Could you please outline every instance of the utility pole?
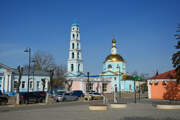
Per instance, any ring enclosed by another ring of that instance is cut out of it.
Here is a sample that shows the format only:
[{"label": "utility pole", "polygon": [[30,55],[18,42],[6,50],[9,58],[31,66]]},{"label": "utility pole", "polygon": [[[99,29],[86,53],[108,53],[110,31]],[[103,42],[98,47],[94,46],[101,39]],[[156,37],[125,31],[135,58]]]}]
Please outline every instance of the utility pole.
[{"label": "utility pole", "polygon": [[88,86],[86,87],[88,87],[87,91],[90,92],[90,87],[89,74],[91,73],[87,72],[87,80]]},{"label": "utility pole", "polygon": [[28,52],[29,54],[29,59],[28,72],[28,83],[27,94],[28,92],[27,97],[27,102],[29,105],[29,84],[30,76],[30,72],[31,58],[31,48],[26,49],[24,52]]}]

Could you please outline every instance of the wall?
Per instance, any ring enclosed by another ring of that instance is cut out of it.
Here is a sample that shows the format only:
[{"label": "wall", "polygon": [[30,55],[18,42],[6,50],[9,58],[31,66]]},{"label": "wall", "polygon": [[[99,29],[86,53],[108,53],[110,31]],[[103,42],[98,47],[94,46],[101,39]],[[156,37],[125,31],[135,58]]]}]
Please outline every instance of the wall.
[{"label": "wall", "polygon": [[152,81],[152,85],[149,85],[151,92],[150,90],[151,96],[150,98],[155,99],[169,99],[176,100],[180,100],[180,84],[177,85],[175,81],[167,81],[165,86],[164,84],[163,86],[163,82],[162,81],[158,81],[158,83],[156,86],[154,81],[153,83]]}]

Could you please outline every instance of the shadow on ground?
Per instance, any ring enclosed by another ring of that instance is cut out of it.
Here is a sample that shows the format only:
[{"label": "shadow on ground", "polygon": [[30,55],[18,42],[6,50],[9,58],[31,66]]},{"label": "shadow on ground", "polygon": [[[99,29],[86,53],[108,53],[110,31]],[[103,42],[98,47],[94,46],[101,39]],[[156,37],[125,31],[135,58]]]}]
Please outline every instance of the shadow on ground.
[{"label": "shadow on ground", "polygon": [[126,117],[122,119],[119,120],[177,120],[179,119],[167,118],[160,118],[162,119],[157,118],[143,117]]}]

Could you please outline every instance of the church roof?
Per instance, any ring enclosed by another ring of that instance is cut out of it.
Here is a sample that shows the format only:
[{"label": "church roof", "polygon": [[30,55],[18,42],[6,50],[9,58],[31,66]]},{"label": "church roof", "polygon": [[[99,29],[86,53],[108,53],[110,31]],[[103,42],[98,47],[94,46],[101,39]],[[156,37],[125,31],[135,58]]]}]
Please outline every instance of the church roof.
[{"label": "church roof", "polygon": [[148,80],[159,79],[176,79],[176,74],[175,70],[172,70],[164,73],[162,73],[158,75],[156,75],[148,79]]},{"label": "church roof", "polygon": [[107,56],[104,62],[104,63],[109,61],[112,62],[124,62],[124,61],[123,57],[118,54],[112,55],[114,54],[111,54]]},{"label": "church roof", "polygon": [[79,26],[79,24],[77,23],[73,23],[72,26]]}]

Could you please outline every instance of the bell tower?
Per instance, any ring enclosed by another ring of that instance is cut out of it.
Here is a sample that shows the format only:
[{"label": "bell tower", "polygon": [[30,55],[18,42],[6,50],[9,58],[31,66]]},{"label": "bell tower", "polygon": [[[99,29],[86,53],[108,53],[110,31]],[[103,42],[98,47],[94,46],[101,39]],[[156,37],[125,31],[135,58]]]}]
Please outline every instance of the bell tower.
[{"label": "bell tower", "polygon": [[80,38],[80,34],[79,25],[77,23],[73,23],[75,24],[72,24],[71,30],[70,41],[69,55],[68,64],[67,69],[68,67],[68,72],[75,74],[73,75],[78,75],[78,73],[83,72],[83,66],[82,55],[81,51]]}]

